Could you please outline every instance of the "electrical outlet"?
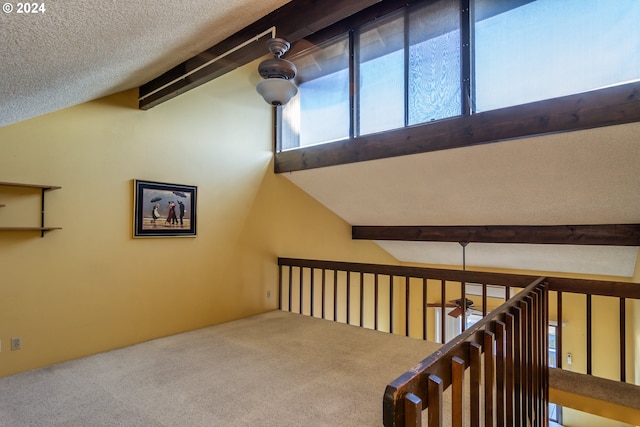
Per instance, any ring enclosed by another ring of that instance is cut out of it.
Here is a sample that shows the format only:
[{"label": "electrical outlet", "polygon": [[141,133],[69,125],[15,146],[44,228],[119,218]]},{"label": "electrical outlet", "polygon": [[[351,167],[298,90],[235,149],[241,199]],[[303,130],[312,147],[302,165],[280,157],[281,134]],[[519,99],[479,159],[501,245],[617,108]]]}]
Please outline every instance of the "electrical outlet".
[{"label": "electrical outlet", "polygon": [[12,351],[21,349],[21,337],[15,337],[11,338],[11,349]]}]

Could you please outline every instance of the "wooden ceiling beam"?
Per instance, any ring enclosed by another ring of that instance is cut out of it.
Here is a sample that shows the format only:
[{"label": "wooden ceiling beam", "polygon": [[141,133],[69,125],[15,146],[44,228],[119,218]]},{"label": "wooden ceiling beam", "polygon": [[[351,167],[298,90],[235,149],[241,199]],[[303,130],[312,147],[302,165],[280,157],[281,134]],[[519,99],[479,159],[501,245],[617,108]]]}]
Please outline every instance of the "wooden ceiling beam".
[{"label": "wooden ceiling beam", "polygon": [[486,144],[532,136],[589,129],[640,121],[640,81],[618,86],[510,107],[426,123],[396,130],[361,136],[351,139],[278,152],[275,157],[275,172],[282,173],[408,155]]},{"label": "wooden ceiling beam", "polygon": [[564,225],[542,226],[504,225],[478,226],[352,226],[352,239],[369,240],[421,241],[440,242],[507,243],[536,244],[585,245],[640,246],[640,224],[608,224],[604,225]]},{"label": "wooden ceiling beam", "polygon": [[[266,16],[241,30],[203,52],[187,60],[158,77],[142,85],[139,89],[139,108],[145,110],[171,99],[185,92],[261,57],[268,53],[266,42],[270,35],[257,39],[220,60],[206,66],[204,64],[233,50],[273,27],[276,27],[276,35],[293,43],[311,34],[334,24],[381,1],[381,0],[293,0]],[[394,0],[390,3],[400,3],[398,0]],[[192,71],[203,66],[197,72]]]}]

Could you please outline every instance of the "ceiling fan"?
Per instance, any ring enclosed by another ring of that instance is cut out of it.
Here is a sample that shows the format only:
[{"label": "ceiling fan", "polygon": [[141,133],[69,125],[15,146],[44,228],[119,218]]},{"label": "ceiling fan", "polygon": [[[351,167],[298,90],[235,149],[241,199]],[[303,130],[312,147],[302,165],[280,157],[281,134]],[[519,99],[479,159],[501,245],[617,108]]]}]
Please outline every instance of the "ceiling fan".
[{"label": "ceiling fan", "polygon": [[[448,301],[444,306],[449,308],[453,307],[453,310],[449,311],[447,315],[457,318],[461,316],[464,311],[468,316],[472,311],[476,313],[482,313],[477,310],[473,310],[474,302],[470,299],[465,297],[465,306],[463,310],[463,299],[461,298],[456,299]],[[462,248],[462,267],[463,271],[466,271],[466,247],[468,244],[468,242],[459,242]],[[426,307],[442,307],[442,303],[429,303]]]},{"label": "ceiling fan", "polygon": [[[447,313],[450,316],[457,318],[461,315],[463,311],[462,306],[462,298],[447,301],[444,305],[445,308],[454,308]],[[466,297],[466,306],[464,311],[466,315],[475,315],[484,316],[483,311],[481,307],[476,308],[473,301]],[[426,306],[428,308],[442,308],[442,303],[427,303]],[[498,305],[491,305],[487,304],[486,311],[487,314],[498,308]]]},{"label": "ceiling fan", "polygon": [[[447,308],[453,308],[453,310],[449,311],[447,315],[457,318],[463,313],[462,298],[457,299],[448,301],[444,306]],[[471,314],[474,303],[471,299],[465,298],[466,302],[466,306],[464,310],[467,314]],[[437,308],[441,308],[443,304],[439,303],[428,303],[426,307]]]},{"label": "ceiling fan", "polygon": [[455,304],[455,308],[449,312],[448,311],[448,315],[456,318],[460,317],[464,311],[469,314],[470,310],[470,309],[473,305],[473,301],[467,298],[465,298],[466,301],[465,308],[463,311],[462,303],[463,303],[461,298],[454,300],[449,302]]}]

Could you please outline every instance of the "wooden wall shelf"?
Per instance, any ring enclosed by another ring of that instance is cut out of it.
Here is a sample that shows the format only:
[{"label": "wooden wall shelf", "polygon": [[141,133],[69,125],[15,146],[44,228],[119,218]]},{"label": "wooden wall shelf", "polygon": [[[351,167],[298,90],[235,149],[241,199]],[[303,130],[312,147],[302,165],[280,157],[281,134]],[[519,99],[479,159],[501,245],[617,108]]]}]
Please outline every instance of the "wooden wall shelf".
[{"label": "wooden wall shelf", "polygon": [[[24,227],[20,226],[12,227],[0,227],[0,231],[41,231],[41,237],[44,237],[45,232],[62,229],[59,227],[44,227],[45,203],[45,191],[61,189],[63,187],[50,185],[32,184],[8,182],[0,182],[0,187],[15,187],[39,189],[41,192],[41,223],[40,227]],[[6,205],[0,203],[0,207],[5,207]]]},{"label": "wooden wall shelf", "polygon": [[60,227],[0,227],[0,231],[47,231],[63,229]]},{"label": "wooden wall shelf", "polygon": [[0,186],[11,187],[12,187],[34,188],[48,190],[53,190],[60,189],[63,187],[57,186],[48,185],[34,184],[16,183],[12,182],[0,182]]}]

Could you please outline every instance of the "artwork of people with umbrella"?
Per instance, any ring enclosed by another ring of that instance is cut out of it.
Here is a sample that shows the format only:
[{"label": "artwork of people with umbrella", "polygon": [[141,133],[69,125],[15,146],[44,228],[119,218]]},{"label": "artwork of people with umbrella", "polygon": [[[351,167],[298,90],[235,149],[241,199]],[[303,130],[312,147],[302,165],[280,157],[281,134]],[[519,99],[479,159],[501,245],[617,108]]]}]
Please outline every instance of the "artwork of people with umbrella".
[{"label": "artwork of people with umbrella", "polygon": [[158,235],[171,235],[171,231],[191,230],[194,220],[194,212],[190,212],[194,208],[195,186],[192,191],[183,191],[173,188],[181,186],[173,186],[169,184],[151,183],[147,186],[141,186],[137,180],[136,197],[136,229],[140,228],[141,234],[155,235],[151,231],[158,231]]}]

